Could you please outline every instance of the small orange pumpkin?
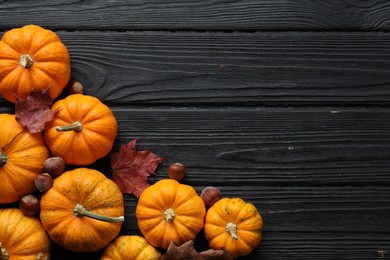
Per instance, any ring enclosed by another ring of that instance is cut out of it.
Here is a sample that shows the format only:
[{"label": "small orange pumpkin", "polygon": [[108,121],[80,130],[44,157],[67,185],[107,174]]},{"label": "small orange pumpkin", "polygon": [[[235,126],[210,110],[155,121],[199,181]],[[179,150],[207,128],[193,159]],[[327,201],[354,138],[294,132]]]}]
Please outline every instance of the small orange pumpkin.
[{"label": "small orange pumpkin", "polygon": [[262,230],[263,222],[261,217],[254,205],[246,202],[240,198],[223,198],[216,202],[207,212],[205,220],[204,232],[206,238],[209,242],[210,247],[214,249],[226,249],[232,258],[235,258],[248,255],[252,252],[254,248],[258,246],[262,237]]},{"label": "small orange pumpkin", "polygon": [[204,223],[204,217],[206,212],[204,203],[197,193],[194,188],[188,185],[182,184],[172,179],[163,179],[150,186],[143,191],[139,198],[136,210],[136,214],[139,228],[146,240],[154,246],[167,249],[171,241],[178,246],[189,240],[193,240],[203,227]]},{"label": "small orange pumpkin", "polygon": [[117,132],[117,122],[111,110],[98,99],[92,96],[80,94],[74,94],[58,101],[52,105],[52,110],[60,109],[56,114],[45,131],[44,135],[46,143],[50,150],[55,156],[62,157],[67,164],[82,165],[88,165],[105,156],[111,151]]},{"label": "small orange pumpkin", "polygon": [[0,92],[3,97],[9,101],[15,103],[17,95],[20,98],[25,99],[32,90],[40,90],[50,87],[50,93],[53,99],[58,97],[70,79],[70,56],[66,47],[61,41],[57,34],[51,31],[36,25],[27,25],[20,28],[15,28],[6,32],[3,36],[0,42]]},{"label": "small orange pumpkin", "polygon": [[50,241],[48,236],[38,219],[34,217],[24,215],[20,209],[12,208],[8,208],[4,209],[0,209],[0,259],[26,259],[37,259],[39,260],[50,259]]},{"label": "small orange pumpkin", "polygon": [[71,251],[78,252],[91,252],[99,250],[109,244],[118,234],[124,220],[124,208],[123,195],[115,183],[97,170],[85,168],[78,168],[73,170],[67,171],[55,179],[52,187],[42,195],[40,203],[40,218],[43,226],[53,241]]},{"label": "small orange pumpkin", "polygon": [[1,185],[0,194],[0,203],[10,203],[18,201],[22,197],[27,194],[34,192],[36,189],[34,181],[36,176],[42,172],[44,162],[49,156],[49,151],[45,145],[43,137],[41,133],[32,134],[20,125],[19,125],[15,119],[15,115],[5,114],[0,114],[0,119],[2,130],[0,137],[0,181]]},{"label": "small orange pumpkin", "polygon": [[134,235],[132,236],[127,235],[123,235],[118,237],[106,247],[100,260],[157,260],[160,255],[156,248],[149,244],[143,237]]}]

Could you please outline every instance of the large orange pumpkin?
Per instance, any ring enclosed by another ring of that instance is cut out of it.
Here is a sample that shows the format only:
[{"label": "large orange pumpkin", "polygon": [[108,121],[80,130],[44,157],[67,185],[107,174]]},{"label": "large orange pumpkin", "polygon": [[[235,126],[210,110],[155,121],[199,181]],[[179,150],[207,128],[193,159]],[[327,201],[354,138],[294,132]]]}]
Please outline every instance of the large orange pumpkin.
[{"label": "large orange pumpkin", "polygon": [[263,221],[261,216],[254,205],[246,202],[240,198],[223,198],[216,202],[207,212],[205,220],[204,232],[206,238],[209,242],[210,247],[214,249],[226,249],[232,258],[236,258],[250,254],[254,248],[258,246],[262,237],[262,231]]},{"label": "large orange pumpkin", "polygon": [[6,32],[3,36],[0,42],[0,92],[3,97],[9,101],[15,103],[17,95],[20,98],[25,99],[32,90],[40,90],[50,87],[50,93],[53,99],[59,95],[70,79],[70,56],[66,47],[55,33],[36,25],[27,25],[20,28],[15,28]]},{"label": "large orange pumpkin", "polygon": [[111,151],[117,132],[117,122],[111,110],[98,99],[92,96],[80,94],[74,94],[58,101],[52,106],[52,110],[60,109],[55,115],[53,120],[50,123],[44,134],[45,140],[50,150],[55,156],[62,157],[67,164],[82,165],[88,165],[105,156]]},{"label": "large orange pumpkin", "polygon": [[6,209],[0,209],[0,259],[21,260],[43,260],[50,259],[50,242],[49,238],[38,219],[34,217],[24,215],[19,209],[13,208],[8,208]]},{"label": "large orange pumpkin", "polygon": [[73,170],[67,171],[55,179],[52,187],[42,195],[40,203],[40,218],[43,226],[53,241],[69,250],[77,252],[92,252],[101,249],[110,243],[118,234],[124,220],[124,206],[123,195],[115,183],[97,170],[85,168],[78,168]]},{"label": "large orange pumpkin", "polygon": [[136,214],[139,228],[147,241],[155,247],[160,247],[164,249],[168,248],[171,241],[178,246],[189,240],[193,240],[203,227],[204,223],[204,217],[206,212],[204,202],[198,195],[194,188],[188,185],[182,184],[172,179],[163,179],[150,186],[143,191],[139,198],[136,210]]},{"label": "large orange pumpkin", "polygon": [[2,130],[0,137],[0,181],[1,185],[0,192],[0,203],[10,203],[15,202],[25,195],[33,192],[36,190],[35,183],[35,177],[42,172],[44,162],[49,156],[49,151],[45,145],[43,137],[41,133],[32,134],[16,122],[14,115],[6,114],[0,114],[0,119]]}]

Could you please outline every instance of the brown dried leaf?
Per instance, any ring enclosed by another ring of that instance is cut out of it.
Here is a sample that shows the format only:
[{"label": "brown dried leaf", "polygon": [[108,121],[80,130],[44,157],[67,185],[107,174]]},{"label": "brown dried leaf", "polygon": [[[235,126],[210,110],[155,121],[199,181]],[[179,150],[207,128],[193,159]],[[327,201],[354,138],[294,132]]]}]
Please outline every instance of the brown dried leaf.
[{"label": "brown dried leaf", "polygon": [[191,240],[186,242],[180,246],[177,246],[171,241],[166,253],[161,256],[159,260],[185,260],[189,259],[196,260],[230,260],[232,259],[226,250],[217,250],[211,249],[198,253],[193,246],[193,241]]},{"label": "brown dried leaf", "polygon": [[29,132],[33,133],[37,133],[42,131],[46,129],[46,124],[52,120],[55,114],[59,109],[53,111],[49,109],[53,101],[52,97],[50,95],[50,88],[41,90],[33,91],[28,95],[26,99],[21,99],[18,97],[16,97],[15,112],[16,121],[22,126],[26,126]]},{"label": "brown dried leaf", "polygon": [[149,150],[137,151],[135,145],[136,147],[136,139],[126,144],[121,146],[118,152],[111,154],[110,159],[111,168],[113,169],[112,179],[118,186],[123,193],[133,194],[137,197],[139,197],[143,190],[149,186],[148,177],[155,172],[156,168],[166,159],[158,156]]}]

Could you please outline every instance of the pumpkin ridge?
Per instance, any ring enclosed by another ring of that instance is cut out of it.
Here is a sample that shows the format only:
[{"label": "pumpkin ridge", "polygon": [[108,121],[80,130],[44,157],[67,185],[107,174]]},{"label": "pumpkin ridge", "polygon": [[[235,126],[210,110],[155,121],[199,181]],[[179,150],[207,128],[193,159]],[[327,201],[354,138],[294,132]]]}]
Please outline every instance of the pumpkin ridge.
[{"label": "pumpkin ridge", "polygon": [[[21,29],[22,32],[21,35],[22,36],[24,41],[28,41],[27,45],[29,46],[29,52],[34,53],[38,52],[40,50],[44,47],[54,42],[60,42],[63,44],[61,40],[57,34],[52,31],[49,30],[37,25],[30,24],[23,27]],[[34,33],[30,35],[29,35],[31,31],[34,31]],[[28,35],[31,37],[26,37],[26,35]]]},{"label": "pumpkin ridge", "polygon": [[[57,61],[61,63],[69,57],[70,57],[69,53],[66,48],[64,44],[62,43],[60,39],[56,40],[58,41],[50,41],[45,43],[41,46],[36,46],[37,48],[29,51],[34,55],[34,61],[38,63],[49,61],[57,62],[55,61]],[[54,48],[54,51],[47,51],[49,50],[53,50]]]},{"label": "pumpkin ridge", "polygon": [[[14,57],[9,57],[9,59],[18,59],[20,56],[20,50],[17,49],[13,44],[13,42],[8,42],[8,38],[3,36],[3,38],[1,40],[5,45],[13,51],[15,52],[13,53],[9,53],[9,50],[7,50],[6,54],[11,56],[11,55]],[[3,60],[2,54],[0,54],[0,56]]]}]

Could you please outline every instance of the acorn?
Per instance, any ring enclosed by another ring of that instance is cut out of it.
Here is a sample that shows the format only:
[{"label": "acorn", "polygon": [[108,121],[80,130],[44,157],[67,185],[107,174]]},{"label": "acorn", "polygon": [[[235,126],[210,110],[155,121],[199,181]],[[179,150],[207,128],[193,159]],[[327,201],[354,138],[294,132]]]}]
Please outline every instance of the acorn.
[{"label": "acorn", "polygon": [[65,170],[65,162],[63,158],[61,157],[51,157],[47,159],[46,159],[44,163],[43,172],[50,174],[53,178],[55,178],[62,174]]},{"label": "acorn", "polygon": [[40,173],[42,174],[38,174],[35,179],[35,185],[37,189],[41,192],[44,192],[50,189],[53,185],[53,179],[51,175],[47,173]]},{"label": "acorn", "polygon": [[222,196],[220,190],[217,188],[212,186],[208,186],[203,189],[200,196],[203,201],[204,201],[206,208],[209,208],[213,206],[216,202],[222,198]]},{"label": "acorn", "polygon": [[30,216],[34,215],[39,211],[40,205],[38,198],[31,194],[30,194],[22,197],[19,201],[19,207],[24,215],[26,215]]},{"label": "acorn", "polygon": [[186,174],[186,167],[181,163],[177,162],[172,164],[168,167],[168,175],[170,179],[173,179],[179,181],[183,179]]}]

